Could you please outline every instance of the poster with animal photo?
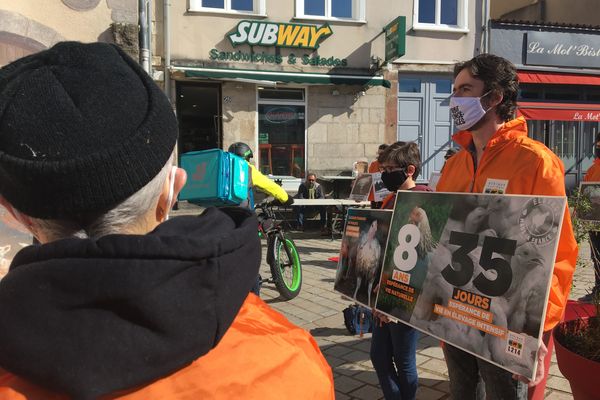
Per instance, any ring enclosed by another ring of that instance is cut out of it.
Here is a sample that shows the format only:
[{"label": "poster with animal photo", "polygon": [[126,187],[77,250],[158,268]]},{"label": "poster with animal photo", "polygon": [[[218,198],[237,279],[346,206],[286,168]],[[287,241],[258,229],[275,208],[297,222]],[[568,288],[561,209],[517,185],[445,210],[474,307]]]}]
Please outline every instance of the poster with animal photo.
[{"label": "poster with animal photo", "polygon": [[361,201],[365,201],[367,200],[372,187],[373,181],[371,174],[361,174],[355,179],[349,198],[352,200]]},{"label": "poster with animal photo", "polygon": [[334,287],[335,290],[365,306],[373,307],[375,299],[374,291],[379,281],[382,261],[392,214],[392,210],[377,210],[350,208],[347,213],[344,233],[343,234]]},{"label": "poster with animal photo", "polygon": [[385,186],[381,178],[381,172],[371,173],[373,179],[374,202],[382,202],[390,193]]},{"label": "poster with animal photo", "polygon": [[8,271],[9,266],[16,253],[22,248],[31,244],[33,239],[32,235],[17,221],[12,216],[4,207],[0,207],[0,280],[4,277]]},{"label": "poster with animal photo", "polygon": [[535,376],[537,351],[540,344],[554,262],[566,203],[566,197],[418,192],[399,191],[397,197],[382,269],[381,281],[376,302],[376,309],[392,317],[514,373],[530,378]]},{"label": "poster with animal photo", "polygon": [[585,221],[600,222],[600,182],[581,182],[579,190],[580,201],[577,207],[577,215],[580,219]]}]

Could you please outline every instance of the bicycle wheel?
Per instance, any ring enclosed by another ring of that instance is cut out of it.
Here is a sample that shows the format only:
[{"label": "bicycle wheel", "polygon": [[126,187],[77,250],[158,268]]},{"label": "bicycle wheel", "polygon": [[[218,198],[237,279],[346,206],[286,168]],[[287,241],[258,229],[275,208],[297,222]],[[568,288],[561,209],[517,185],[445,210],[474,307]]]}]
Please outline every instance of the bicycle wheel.
[{"label": "bicycle wheel", "polygon": [[287,239],[281,234],[275,234],[270,242],[269,251],[271,257],[270,267],[275,285],[281,296],[288,300],[292,299],[298,295],[300,291],[302,283],[302,272],[300,259],[295,245],[291,239]]}]

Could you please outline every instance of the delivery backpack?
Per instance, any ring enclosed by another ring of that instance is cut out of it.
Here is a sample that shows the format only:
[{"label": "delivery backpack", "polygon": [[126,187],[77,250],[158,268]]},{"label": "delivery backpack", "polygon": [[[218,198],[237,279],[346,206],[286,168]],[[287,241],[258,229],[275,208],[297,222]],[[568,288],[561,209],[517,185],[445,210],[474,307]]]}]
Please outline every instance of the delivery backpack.
[{"label": "delivery backpack", "polygon": [[370,309],[356,304],[353,304],[343,310],[344,322],[345,326],[351,334],[363,334],[372,332],[373,326],[373,316]]},{"label": "delivery backpack", "polygon": [[181,155],[180,166],[187,172],[187,181],[179,195],[179,200],[186,200],[191,203],[206,206],[238,205],[248,200],[251,177],[248,164],[243,158],[231,153],[226,152],[220,149],[207,150],[190,152]]}]

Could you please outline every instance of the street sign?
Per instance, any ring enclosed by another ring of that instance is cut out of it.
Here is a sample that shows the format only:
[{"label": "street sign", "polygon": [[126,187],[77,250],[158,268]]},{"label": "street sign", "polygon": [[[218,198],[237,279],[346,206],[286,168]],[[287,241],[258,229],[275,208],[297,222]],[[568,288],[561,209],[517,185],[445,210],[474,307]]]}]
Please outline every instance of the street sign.
[{"label": "street sign", "polygon": [[399,16],[390,23],[384,27],[385,35],[385,61],[391,61],[405,54],[406,30],[406,16]]}]

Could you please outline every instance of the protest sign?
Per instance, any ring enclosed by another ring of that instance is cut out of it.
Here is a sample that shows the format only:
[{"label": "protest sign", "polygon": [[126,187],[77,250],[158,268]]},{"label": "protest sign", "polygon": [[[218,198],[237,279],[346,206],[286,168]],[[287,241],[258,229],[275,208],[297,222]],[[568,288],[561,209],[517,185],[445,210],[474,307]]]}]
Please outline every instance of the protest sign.
[{"label": "protest sign", "polygon": [[358,176],[355,180],[349,197],[351,200],[362,201],[366,201],[371,190],[372,186],[372,178],[371,174],[366,173]]},{"label": "protest sign", "polygon": [[579,192],[580,200],[587,200],[589,207],[584,207],[580,206],[576,208],[579,219],[586,221],[600,222],[600,182],[581,182],[580,185]]},{"label": "protest sign", "polygon": [[392,216],[392,210],[351,209],[347,211],[345,229],[343,234],[340,253],[334,286],[335,290],[363,305],[370,307],[374,306],[375,295],[373,291],[379,281],[380,274],[390,221]]},{"label": "protest sign", "polygon": [[377,202],[382,202],[390,193],[385,186],[381,178],[381,172],[371,173],[373,181],[374,201]]},{"label": "protest sign", "polygon": [[540,343],[553,268],[566,201],[565,197],[421,192],[409,192],[400,191],[397,196],[382,268],[381,280],[376,303],[376,309],[424,332],[514,373],[530,378],[535,376],[536,356]]}]

